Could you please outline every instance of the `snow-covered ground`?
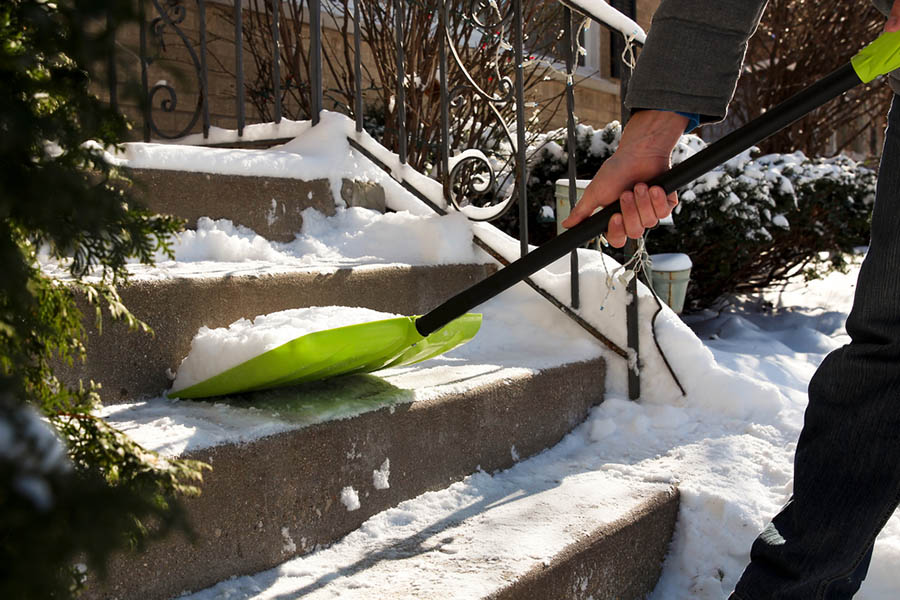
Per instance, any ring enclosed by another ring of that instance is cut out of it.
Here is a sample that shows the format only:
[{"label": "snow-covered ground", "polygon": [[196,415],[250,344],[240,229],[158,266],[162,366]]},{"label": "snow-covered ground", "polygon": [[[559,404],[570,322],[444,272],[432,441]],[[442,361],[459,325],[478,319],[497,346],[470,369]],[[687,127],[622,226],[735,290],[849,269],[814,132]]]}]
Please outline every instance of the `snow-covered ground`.
[{"label": "snow-covered ground", "polygon": [[[612,394],[586,421],[556,447],[507,471],[490,475],[481,472],[441,492],[425,494],[373,518],[347,540],[258,576],[227,581],[190,597],[199,600],[215,598],[267,598],[304,587],[304,583],[369,544],[388,541],[403,533],[399,521],[419,529],[488,498],[502,497],[515,489],[524,495],[540,492],[547,479],[603,477],[606,485],[576,488],[581,495],[603,497],[601,489],[641,482],[676,482],[682,495],[675,539],[652,600],[723,598],[733,586],[747,562],[752,541],[773,514],[788,500],[792,485],[792,454],[802,421],[808,380],[825,354],[847,340],[843,325],[850,307],[859,260],[848,274],[833,273],[820,280],[796,283],[717,314],[692,316],[687,320],[725,373],[737,375],[726,388],[710,384],[725,410],[688,398],[673,404],[628,401],[621,392]],[[857,597],[868,600],[895,599],[900,569],[900,519],[895,515],[878,539],[869,577]],[[759,400],[760,389],[769,396],[764,411],[745,406]]]},{"label": "snow-covered ground", "polygon": [[[766,305],[751,301],[718,314],[691,316],[687,325],[669,310],[662,310],[654,328],[659,343],[687,392],[682,397],[653,346],[650,323],[656,308],[648,289],[639,288],[644,393],[639,403],[625,399],[626,362],[612,354],[522,285],[485,305],[486,325],[475,341],[440,359],[451,362],[527,361],[530,351],[537,369],[575,354],[554,356],[554,344],[569,344],[580,357],[606,355],[610,371],[605,402],[559,445],[500,474],[477,473],[443,491],[426,494],[376,516],[343,541],[254,578],[237,578],[196,594],[193,598],[271,598],[304,587],[303,579],[359,552],[361,535],[367,544],[387,543],[403,524],[438,522],[448,513],[464,513],[486,498],[503,498],[515,489],[526,495],[539,493],[547,480],[598,478],[621,488],[648,482],[678,484],[682,497],[675,539],[653,599],[722,598],[730,591],[747,561],[752,540],[790,496],[792,485],[792,457],[806,402],[806,384],[825,354],[846,341],[843,325],[851,302],[859,260],[850,272],[796,284],[765,296]],[[483,261],[484,256],[458,244],[462,227],[492,242],[506,256],[514,255],[518,244],[484,224],[469,224],[456,216],[432,217],[392,180],[364,166],[356,153],[338,142],[353,129],[329,117],[314,135],[330,137],[330,163],[336,178],[349,171],[385,185],[388,203],[400,216],[339,212],[329,220],[308,219],[298,238],[309,252],[330,257],[331,264],[411,263],[441,262],[428,253],[432,240],[447,237],[456,240],[452,250]],[[173,272],[190,271],[197,261],[216,261],[222,252],[233,261],[245,258],[264,262],[303,261],[304,251],[295,255],[223,223],[206,223],[197,234],[185,234]],[[594,251],[581,251],[583,317],[624,347],[624,309],[628,301],[618,266]],[[858,597],[871,600],[894,598],[900,582],[900,520],[895,515],[878,540],[869,577]],[[348,235],[363,222],[375,232],[372,245],[360,238],[351,246],[313,244],[312,228],[345,230]],[[568,259],[553,264],[534,278],[564,301],[568,300]],[[377,233],[381,226],[411,241],[404,255],[378,256],[387,250]],[[573,486],[571,502],[602,498],[604,485]],[[130,416],[154,411],[153,407],[112,408],[110,418],[127,424]],[[383,156],[398,177],[422,178]],[[424,218],[433,229],[427,237],[416,233]],[[314,144],[299,137],[292,147],[309,149]],[[204,161],[214,161],[218,151],[203,149]],[[363,501],[347,493],[347,506]],[[509,327],[521,330],[510,344]],[[545,331],[541,344],[527,345]],[[246,251],[229,254],[242,243]],[[191,427],[203,428],[201,417]],[[175,150],[163,149],[169,160]]]}]

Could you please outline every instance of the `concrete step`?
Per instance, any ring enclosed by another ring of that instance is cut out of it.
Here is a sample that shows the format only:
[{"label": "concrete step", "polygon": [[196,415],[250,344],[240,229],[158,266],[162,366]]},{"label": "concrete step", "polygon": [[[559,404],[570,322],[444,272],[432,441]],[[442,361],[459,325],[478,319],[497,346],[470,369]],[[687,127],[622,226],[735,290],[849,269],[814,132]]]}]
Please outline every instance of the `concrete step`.
[{"label": "concrete step", "polygon": [[546,475],[554,468],[538,457],[492,477],[481,473],[439,492],[429,493],[374,516],[355,532],[331,547],[284,563],[277,568],[250,576],[228,580],[189,596],[184,600],[303,598],[307,600],[338,598],[345,600],[627,600],[645,598],[657,582],[674,529],[678,505],[678,491],[669,485],[626,481],[595,471],[576,472],[558,480]]},{"label": "concrete step", "polygon": [[[601,358],[538,370],[520,355],[508,361],[521,367],[470,361],[452,353],[444,358],[372,375],[352,376],[213,402],[172,401],[161,398],[131,405],[109,406],[107,418],[145,446],[170,454],[200,459],[214,466],[203,482],[202,495],[185,503],[198,540],[193,544],[176,535],[137,555],[120,556],[110,564],[111,580],[101,588],[94,588],[86,597],[153,600],[203,588],[230,577],[255,573],[334,542],[359,527],[367,518],[427,491],[441,489],[476,471],[504,469],[551,446],[585,418],[590,408],[603,400],[605,365]],[[358,493],[359,509],[348,505],[346,487]],[[389,487],[380,486],[376,471],[389,480]]]},{"label": "concrete step", "polygon": [[[222,266],[217,276],[183,277],[169,279],[137,280],[119,289],[124,304],[153,329],[154,335],[129,330],[124,324],[104,319],[102,334],[94,327],[92,318],[86,319],[88,362],[71,368],[60,366],[64,381],[93,380],[102,384],[101,397],[104,403],[130,402],[140,398],[158,396],[171,385],[166,370],[174,372],[189,350],[191,339],[201,326],[224,327],[238,319],[294,308],[337,305],[356,306],[401,314],[421,314],[493,272],[494,265],[380,266],[324,271],[277,270],[260,276],[255,270],[242,275],[240,263]],[[85,315],[94,315],[82,304]]]},{"label": "concrete step", "polygon": [[201,216],[216,219],[225,218],[250,229],[272,241],[290,242],[301,229],[303,209],[312,208],[326,215],[335,214],[335,201],[343,201],[346,206],[359,206],[385,212],[385,194],[381,186],[342,178],[340,189],[333,189],[330,181],[326,179],[305,180],[293,178],[226,174],[216,174],[166,169],[124,169],[132,181],[135,195],[148,208],[155,212],[174,215],[187,221],[187,227],[192,228]]}]

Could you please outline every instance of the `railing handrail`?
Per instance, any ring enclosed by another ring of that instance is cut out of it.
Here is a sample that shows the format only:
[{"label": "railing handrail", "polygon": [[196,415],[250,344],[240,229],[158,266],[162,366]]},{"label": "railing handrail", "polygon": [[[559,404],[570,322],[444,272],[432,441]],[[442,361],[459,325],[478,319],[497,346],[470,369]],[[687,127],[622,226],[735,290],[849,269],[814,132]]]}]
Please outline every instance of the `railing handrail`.
[{"label": "railing handrail", "polygon": [[[206,0],[196,0],[200,43],[199,56],[180,27],[186,12],[183,2],[161,4],[161,0],[149,0],[157,12],[149,29],[141,24],[141,68],[146,104],[144,138],[148,142],[153,134],[167,139],[182,138],[200,120],[204,139],[210,138],[210,104],[206,10]],[[484,102],[488,103],[514,153],[515,160],[511,174],[514,178],[513,194],[497,203],[491,217],[499,215],[515,203],[518,207],[520,254],[528,253],[527,179],[528,175],[525,102],[525,45],[522,0],[510,0],[505,15],[496,2],[490,4],[500,18],[500,33],[504,34],[507,21],[511,21],[511,44],[502,37],[495,64],[501,55],[501,48],[512,53],[514,77],[511,82],[500,85],[501,94],[489,92],[471,77],[463,60],[449,41],[448,13],[450,2],[438,1],[440,113],[440,174],[448,200],[465,213],[465,208],[456,203],[454,191],[461,163],[451,161],[449,115],[456,90],[449,90],[447,75],[451,68],[459,69]],[[163,80],[149,87],[148,71],[152,63],[147,47],[148,33],[161,45],[163,30],[173,30],[185,45],[200,82],[197,106],[189,124],[175,135],[165,134],[155,123],[151,107],[154,97],[161,91],[169,96],[162,103],[164,110],[176,108],[177,96],[174,87]],[[563,12],[565,87],[569,193],[569,202],[573,207],[576,201],[575,78],[578,68],[577,54],[580,48],[577,35],[575,13],[582,13],[612,32],[621,33],[629,43],[640,46],[647,36],[641,27],[605,2],[594,0],[562,0]],[[282,87],[281,65],[284,56],[281,37],[281,10],[287,0],[234,0],[232,13],[235,41],[235,108],[238,140],[245,136],[246,108],[244,60],[245,10],[258,6],[264,6],[270,37],[271,56],[269,60],[274,108],[273,122],[279,124],[283,117],[282,95],[290,88]],[[402,165],[408,159],[407,110],[406,0],[391,0],[383,7],[392,11],[395,57],[396,86],[394,90],[395,105],[392,112],[397,134],[397,152]],[[308,104],[312,125],[316,126],[324,106],[323,39],[322,0],[308,0],[292,8],[301,10],[299,19],[309,27],[308,68]],[[344,35],[352,27],[353,62],[352,69],[353,93],[352,111],[355,115],[357,132],[363,131],[363,97],[361,0],[354,0],[352,17],[343,13]],[[571,255],[571,306],[576,310],[580,304],[577,252]],[[498,107],[515,111],[515,125],[511,127],[506,124]],[[483,154],[473,158],[489,170],[491,183],[496,180],[493,167]],[[637,351],[636,321],[630,325],[629,344]],[[330,24],[337,26],[342,22],[333,14],[329,14]],[[498,82],[503,78],[499,65],[495,65]],[[208,0],[211,4],[228,5],[224,0]],[[147,0],[139,0],[143,14]],[[480,23],[474,12],[473,21]]]}]

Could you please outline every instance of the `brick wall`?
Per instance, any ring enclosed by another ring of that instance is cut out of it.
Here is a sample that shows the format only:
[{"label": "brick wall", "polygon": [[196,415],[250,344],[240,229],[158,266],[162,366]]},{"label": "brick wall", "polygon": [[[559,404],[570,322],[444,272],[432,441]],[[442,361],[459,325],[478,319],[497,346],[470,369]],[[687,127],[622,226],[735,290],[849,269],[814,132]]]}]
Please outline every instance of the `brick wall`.
[{"label": "brick wall", "polygon": [[[157,93],[153,102],[153,119],[158,128],[165,134],[170,136],[181,131],[193,119],[199,98],[199,83],[192,57],[185,42],[170,28],[165,28],[163,38],[165,49],[148,69],[148,82],[151,87],[160,80],[168,81],[176,90],[177,104],[172,112],[160,110],[160,102],[170,96],[163,90]],[[233,9],[230,4],[207,3],[207,24],[209,105],[211,125],[231,129],[237,127]],[[603,58],[599,74],[576,85],[576,114],[581,122],[600,127],[620,117],[618,80],[609,76],[608,58]],[[141,139],[143,118],[134,97],[129,95],[129,84],[140,82],[139,35],[136,27],[122,28],[118,40],[119,51],[117,56],[120,105],[136,124],[133,139]],[[530,93],[529,100],[545,106],[561,99],[565,86],[564,76],[558,75],[537,85]],[[199,58],[200,51],[198,14],[189,10],[184,21],[179,27]],[[301,101],[309,92],[292,87],[284,101],[284,114],[305,116]],[[246,86],[256,85],[257,93],[266,93],[257,77],[258,71],[252,55],[245,50],[242,58]],[[637,21],[645,30],[649,28],[651,17],[660,0],[637,0]],[[262,115],[254,106],[250,89],[246,91],[245,115],[248,124],[272,119],[271,104],[268,115]],[[544,119],[551,127],[564,126],[566,119],[565,104],[563,99],[551,118],[549,109]],[[325,27],[325,44],[340,48],[342,41],[340,32]],[[600,49],[608,53],[610,33],[602,30]],[[370,51],[363,45],[363,61],[372,68],[373,62]],[[324,88],[334,87],[329,70],[326,66]],[[304,28],[300,42],[303,47],[308,47],[308,33]],[[202,121],[198,119],[190,132],[201,131]],[[325,109],[334,109],[334,102],[326,97]],[[249,11],[244,11],[245,29],[250,18]],[[153,51],[152,36],[148,36],[148,44]],[[105,90],[96,90],[103,97]],[[282,65],[282,75],[287,67]]]}]

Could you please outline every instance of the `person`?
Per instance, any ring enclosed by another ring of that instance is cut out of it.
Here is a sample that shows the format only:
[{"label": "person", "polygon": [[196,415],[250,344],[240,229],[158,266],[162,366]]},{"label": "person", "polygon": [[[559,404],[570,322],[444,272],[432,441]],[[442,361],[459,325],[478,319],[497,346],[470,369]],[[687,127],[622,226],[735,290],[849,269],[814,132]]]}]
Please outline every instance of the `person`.
[{"label": "person", "polygon": [[[900,120],[900,104],[895,97],[889,114],[873,212],[870,246],[860,271],[854,303],[846,325],[851,342],[827,356],[809,383],[809,400],[795,453],[793,495],[786,505],[753,543],[748,564],[731,597],[736,600],[836,599],[853,597],[867,573],[876,536],[900,502],[900,268]],[[606,237],[612,246],[621,247],[628,238],[637,238],[673,211],[678,197],[642,183],[669,168],[671,154],[682,133],[694,123],[721,120],[732,97],[746,48],[765,7],[765,0],[663,0],[654,16],[647,41],[636,66],[625,103],[632,112],[615,153],[601,166],[563,226],[571,227],[618,198],[622,211],[610,220]],[[874,0],[886,18],[885,31],[900,31],[900,0]],[[900,87],[891,73],[891,83],[896,93]]]}]

